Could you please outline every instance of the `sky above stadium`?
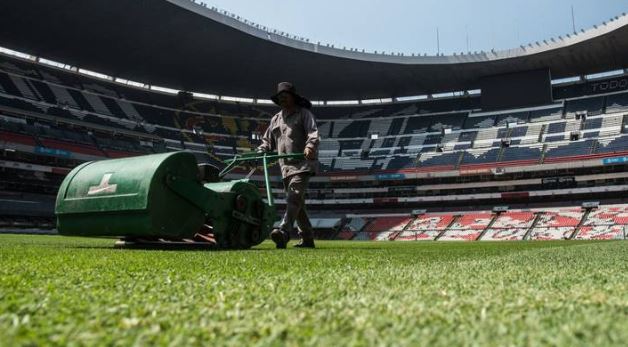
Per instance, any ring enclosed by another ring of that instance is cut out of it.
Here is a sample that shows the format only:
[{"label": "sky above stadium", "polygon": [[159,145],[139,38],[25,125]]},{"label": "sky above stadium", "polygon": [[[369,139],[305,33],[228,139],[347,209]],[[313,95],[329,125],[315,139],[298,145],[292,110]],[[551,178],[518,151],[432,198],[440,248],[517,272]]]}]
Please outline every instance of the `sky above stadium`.
[{"label": "sky above stadium", "polygon": [[[331,43],[340,48],[344,46],[375,51],[436,54],[439,46],[441,53],[449,54],[470,51],[513,48],[525,44],[573,32],[571,10],[573,6],[576,30],[586,29],[628,11],[628,1],[624,0],[414,0],[323,0],[309,1],[287,0],[203,0],[207,4],[236,14],[251,21],[295,35],[309,38],[311,42]],[[437,45],[437,29],[439,40]]]}]

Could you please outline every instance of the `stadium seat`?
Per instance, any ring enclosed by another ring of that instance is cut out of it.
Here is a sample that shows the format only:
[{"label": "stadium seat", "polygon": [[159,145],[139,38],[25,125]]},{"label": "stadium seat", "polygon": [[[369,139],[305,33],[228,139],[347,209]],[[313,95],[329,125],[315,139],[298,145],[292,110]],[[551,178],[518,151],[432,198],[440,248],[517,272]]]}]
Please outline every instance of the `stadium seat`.
[{"label": "stadium seat", "polygon": [[481,230],[472,229],[468,229],[464,230],[460,229],[452,229],[445,231],[443,235],[437,241],[476,241],[481,234]]},{"label": "stadium seat", "polygon": [[403,230],[406,226],[412,219],[408,217],[377,217],[372,220],[364,229],[365,232],[381,232],[385,231],[394,232]]},{"label": "stadium seat", "polygon": [[480,240],[483,241],[519,241],[523,239],[529,228],[488,228]]},{"label": "stadium seat", "polygon": [[573,234],[575,230],[575,227],[535,227],[530,234],[530,240],[561,240],[570,238]]},{"label": "stadium seat", "polygon": [[535,217],[534,212],[524,211],[509,211],[499,215],[494,222],[491,227],[495,229],[508,229],[512,228],[521,229],[526,229],[530,227],[534,221]]},{"label": "stadium seat", "polygon": [[489,212],[476,212],[462,215],[457,218],[442,235],[437,241],[475,241],[492,221],[495,215]]},{"label": "stadium seat", "polygon": [[570,209],[561,209],[553,210],[551,209],[543,211],[540,211],[539,218],[536,225],[536,228],[561,227],[574,227],[578,225],[583,217],[584,213],[581,209],[572,208]]},{"label": "stadium seat", "polygon": [[492,212],[476,212],[462,215],[456,219],[454,223],[448,228],[451,230],[484,230],[488,226],[495,216]]},{"label": "stadium seat", "polygon": [[451,223],[454,219],[456,215],[450,214],[424,214],[415,218],[406,229],[410,231],[423,231],[432,230],[441,231],[446,229]]},{"label": "stadium seat", "polygon": [[574,238],[578,240],[609,240],[618,239],[622,240],[625,238],[625,234],[626,226],[622,225],[598,225],[596,226],[584,226],[580,228],[577,234]]}]

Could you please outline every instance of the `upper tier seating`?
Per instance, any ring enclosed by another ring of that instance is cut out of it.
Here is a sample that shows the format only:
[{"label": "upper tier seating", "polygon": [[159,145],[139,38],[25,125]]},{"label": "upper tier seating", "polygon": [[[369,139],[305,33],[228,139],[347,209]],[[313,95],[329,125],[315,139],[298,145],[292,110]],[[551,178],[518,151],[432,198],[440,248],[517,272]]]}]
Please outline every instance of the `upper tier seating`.
[{"label": "upper tier seating", "polygon": [[628,111],[628,93],[621,93],[619,94],[607,95],[606,108],[606,112],[609,113]]},{"label": "upper tier seating", "polygon": [[586,155],[591,154],[594,147],[594,140],[584,140],[582,141],[565,142],[557,143],[547,144],[547,148],[545,154],[545,162],[549,162],[554,161],[555,158],[564,158],[568,157]]},{"label": "upper tier seating", "polygon": [[544,122],[560,120],[563,114],[563,107],[556,107],[552,108],[536,110],[531,111],[529,117],[529,123],[540,122]]},{"label": "upper tier seating", "polygon": [[365,138],[368,134],[369,127],[371,122],[368,120],[339,120],[334,122],[332,137],[337,138]]},{"label": "upper tier seating", "polygon": [[480,164],[493,163],[497,161],[498,156],[500,152],[500,148],[492,148],[488,149],[476,149],[465,151],[462,158],[462,165],[471,164]]},{"label": "upper tier seating", "polygon": [[596,153],[607,153],[620,152],[624,152],[628,151],[628,135],[621,135],[614,138],[600,139],[597,140],[598,144],[596,151]]},{"label": "upper tier seating", "polygon": [[529,112],[525,111],[523,112],[516,112],[498,115],[497,117],[496,124],[497,127],[503,127],[508,125],[512,123],[520,124],[527,123],[529,116]]},{"label": "upper tier seating", "polygon": [[447,165],[453,168],[458,162],[460,155],[459,151],[454,153],[421,153],[419,157],[419,164],[421,167],[438,166],[442,166]]},{"label": "upper tier seating", "polygon": [[9,142],[27,145],[30,146],[36,146],[36,142],[34,138],[31,136],[26,135],[18,134],[2,131],[0,131],[0,143],[5,142]]},{"label": "upper tier seating", "polygon": [[533,147],[515,146],[517,147],[508,147],[503,149],[501,160],[502,162],[515,161],[527,161],[538,162],[541,157],[542,150],[541,146]]},{"label": "upper tier seating", "polygon": [[585,112],[589,115],[598,115],[603,112],[604,104],[604,99],[603,95],[598,97],[590,97],[572,100],[568,100],[565,105],[565,113],[568,117],[577,113]]},{"label": "upper tier seating", "polygon": [[[454,170],[460,168],[534,164],[566,161],[578,156],[598,157],[628,152],[628,136],[622,133],[626,116],[620,112],[628,110],[628,92],[603,96],[581,97],[570,93],[564,103],[526,109],[482,112],[479,98],[471,97],[363,106],[315,106],[313,110],[319,120],[321,166],[323,171],[363,171],[415,169],[421,171]],[[177,96],[115,84],[11,58],[5,57],[0,62],[0,107],[5,110],[18,109],[25,113],[41,114],[69,121],[77,121],[163,137],[171,150],[188,149],[200,152],[210,151],[215,158],[224,158],[257,146],[260,141],[252,139],[252,134],[264,132],[271,116],[278,111],[275,105],[250,104],[198,99],[185,103]],[[29,125],[37,128],[35,133],[10,132],[28,136],[19,138],[12,134],[13,141],[39,145],[38,139],[58,140],[63,139],[75,144],[84,144],[87,154],[115,157],[156,151],[125,140],[91,137],[80,132],[58,131],[53,127],[41,127],[31,121]],[[582,132],[581,140],[570,141],[571,132]],[[379,134],[379,139],[371,140],[370,134]],[[586,120],[575,115],[587,112]]]},{"label": "upper tier seating", "polygon": [[491,116],[490,115],[486,116],[478,116],[474,117],[470,116],[465,120],[464,125],[463,124],[464,129],[483,128],[489,128],[494,126],[496,121],[495,116]]}]

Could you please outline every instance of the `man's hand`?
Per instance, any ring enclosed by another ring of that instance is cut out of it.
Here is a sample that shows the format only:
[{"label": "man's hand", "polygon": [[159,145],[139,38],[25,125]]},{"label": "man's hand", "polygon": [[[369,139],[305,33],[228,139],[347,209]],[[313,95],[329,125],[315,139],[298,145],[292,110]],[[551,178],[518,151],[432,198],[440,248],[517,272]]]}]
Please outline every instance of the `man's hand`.
[{"label": "man's hand", "polygon": [[304,152],[305,159],[310,160],[315,160],[316,158],[316,156],[315,151],[310,148],[306,148]]}]

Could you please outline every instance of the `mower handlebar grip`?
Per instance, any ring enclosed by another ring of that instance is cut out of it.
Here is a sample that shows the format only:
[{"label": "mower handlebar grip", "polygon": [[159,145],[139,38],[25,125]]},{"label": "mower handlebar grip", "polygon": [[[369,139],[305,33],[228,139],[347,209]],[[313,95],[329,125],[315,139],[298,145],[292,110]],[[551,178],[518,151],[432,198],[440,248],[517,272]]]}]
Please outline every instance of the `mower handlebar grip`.
[{"label": "mower handlebar grip", "polygon": [[240,155],[236,155],[234,158],[225,160],[225,164],[230,164],[234,163],[235,164],[243,162],[252,161],[262,160],[262,159],[266,158],[266,160],[291,159],[304,159],[304,154],[302,153],[278,154],[273,152],[271,153],[262,153],[253,152]]}]

